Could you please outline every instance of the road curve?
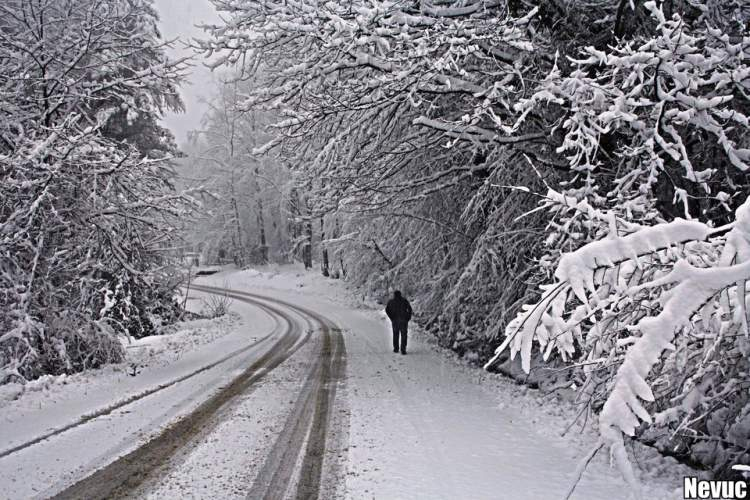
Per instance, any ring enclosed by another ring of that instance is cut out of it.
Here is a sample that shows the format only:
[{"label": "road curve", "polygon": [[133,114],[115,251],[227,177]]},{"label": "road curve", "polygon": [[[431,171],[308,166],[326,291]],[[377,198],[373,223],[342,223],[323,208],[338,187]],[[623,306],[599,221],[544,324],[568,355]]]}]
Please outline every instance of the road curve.
[{"label": "road curve", "polygon": [[[332,410],[338,387],[345,382],[346,364],[346,351],[341,329],[329,320],[315,312],[297,305],[274,299],[273,302],[295,310],[320,325],[322,338],[319,351],[281,432],[275,442],[247,495],[248,499],[272,500],[281,498],[314,499],[319,498],[326,450],[335,455],[334,445],[328,442],[329,428],[332,422]],[[264,296],[251,293],[213,287],[202,286],[195,288],[205,292],[226,294],[234,298],[242,297],[267,300]]]},{"label": "road curve", "polygon": [[[328,320],[313,312],[297,306],[262,296],[231,290],[194,286],[194,289],[210,293],[218,293],[259,306],[276,316],[286,325],[286,329],[270,349],[229,384],[200,405],[195,410],[168,427],[153,439],[55,495],[57,499],[80,498],[94,499],[101,498],[125,498],[147,480],[153,479],[163,472],[170,459],[195,436],[209,425],[220,409],[247,391],[266,374],[292,355],[309,337],[310,331],[301,327],[284,309],[290,309],[305,318],[310,326],[319,326],[323,336],[321,354],[315,364],[315,379],[319,382],[306,384],[302,394],[314,393],[316,397],[304,396],[311,399],[315,412],[312,419],[315,423],[314,430],[309,431],[310,438],[305,449],[303,472],[299,478],[299,490],[313,493],[303,498],[316,498],[320,482],[320,474],[327,422],[329,403],[335,393],[335,388],[329,382],[331,376],[341,374],[340,361],[333,362],[328,358],[343,359],[343,341],[330,340],[341,336],[340,330]],[[294,446],[302,446],[300,440],[293,440]],[[278,480],[268,484],[279,486]]]}]

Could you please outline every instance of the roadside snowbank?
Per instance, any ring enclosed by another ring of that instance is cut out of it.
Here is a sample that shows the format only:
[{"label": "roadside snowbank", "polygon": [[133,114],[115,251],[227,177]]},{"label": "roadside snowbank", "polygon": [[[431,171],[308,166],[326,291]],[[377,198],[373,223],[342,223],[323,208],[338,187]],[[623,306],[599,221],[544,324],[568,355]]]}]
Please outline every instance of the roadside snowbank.
[{"label": "roadside snowbank", "polygon": [[252,344],[275,327],[273,319],[267,314],[254,307],[239,308],[242,318],[236,313],[213,319],[201,319],[183,322],[167,328],[168,333],[132,341],[126,345],[126,362],[71,375],[47,376],[26,384],[7,384],[0,388],[0,456],[6,451],[67,426],[118,407],[124,402],[131,401],[156,391],[224,358],[228,354]]},{"label": "roadside snowbank", "polygon": [[[170,365],[192,351],[231,332],[240,319],[236,313],[213,319],[199,319],[177,323],[165,328],[165,333],[129,341],[123,340],[126,350],[126,358],[122,363],[110,365],[101,368],[68,375],[46,375],[25,384],[11,383],[0,386],[0,411],[5,416],[16,408],[37,408],[56,400],[68,399],[66,392],[74,393],[79,391],[77,386],[101,383],[109,379],[119,379],[125,376],[135,377],[143,372]],[[146,378],[142,376],[141,383]]]}]

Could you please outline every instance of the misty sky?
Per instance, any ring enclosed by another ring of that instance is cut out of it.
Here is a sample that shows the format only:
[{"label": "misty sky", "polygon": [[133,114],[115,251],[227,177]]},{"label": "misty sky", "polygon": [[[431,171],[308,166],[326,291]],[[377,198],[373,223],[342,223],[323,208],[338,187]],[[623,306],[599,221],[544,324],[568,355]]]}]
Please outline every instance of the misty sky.
[{"label": "misty sky", "polygon": [[[170,39],[178,37],[187,40],[194,37],[201,38],[205,36],[204,32],[194,25],[202,23],[214,23],[218,21],[218,15],[209,0],[155,0],[154,3],[161,17],[161,31],[165,38]],[[211,72],[203,66],[203,61],[197,57],[186,84],[181,89],[181,94],[185,103],[186,109],[185,113],[177,114],[168,114],[165,118],[164,122],[173,132],[179,145],[185,142],[188,131],[200,128],[200,121],[206,109],[205,105],[200,102],[201,98],[210,96],[214,92]],[[192,54],[190,50],[182,48],[177,45],[172,57],[178,57]]]}]

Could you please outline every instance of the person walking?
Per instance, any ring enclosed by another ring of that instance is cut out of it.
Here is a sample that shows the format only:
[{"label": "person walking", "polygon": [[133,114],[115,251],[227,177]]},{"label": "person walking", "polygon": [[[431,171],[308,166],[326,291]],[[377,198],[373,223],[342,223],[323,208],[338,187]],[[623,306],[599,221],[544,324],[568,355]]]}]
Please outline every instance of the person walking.
[{"label": "person walking", "polygon": [[395,290],[392,298],[388,301],[385,311],[392,324],[393,336],[393,352],[398,353],[400,348],[401,355],[406,355],[408,323],[412,315],[412,309],[410,303],[401,294],[400,290]]}]

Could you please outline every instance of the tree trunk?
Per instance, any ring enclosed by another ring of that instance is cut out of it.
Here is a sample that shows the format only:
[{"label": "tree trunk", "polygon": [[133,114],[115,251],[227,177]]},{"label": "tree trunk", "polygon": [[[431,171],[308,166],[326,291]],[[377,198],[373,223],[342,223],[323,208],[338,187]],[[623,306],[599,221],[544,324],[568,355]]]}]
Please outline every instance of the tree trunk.
[{"label": "tree trunk", "polygon": [[269,260],[268,255],[268,249],[265,230],[263,211],[263,205],[262,201],[259,196],[257,203],[257,220],[259,228],[260,244],[260,258],[261,264],[267,264]]},{"label": "tree trunk", "polygon": [[235,262],[237,266],[241,268],[244,267],[245,262],[244,255],[242,239],[242,233],[240,224],[240,220],[237,202],[233,196],[231,202],[234,213],[234,222],[236,231],[236,235],[233,239],[233,241],[236,237],[235,248]]},{"label": "tree trunk", "polygon": [[312,269],[312,246],[313,232],[311,219],[308,217],[305,222],[305,230],[306,240],[304,244],[303,251],[303,262],[306,269]]},{"label": "tree trunk", "polygon": [[[292,240],[297,244],[303,236],[304,231],[304,239],[301,249],[301,255],[303,263],[306,269],[312,269],[312,243],[313,233],[311,220],[309,216],[309,209],[306,211],[308,216],[303,216],[302,211],[303,204],[307,209],[307,200],[302,197],[296,187],[292,188],[290,193],[291,229]],[[301,224],[305,229],[300,230]]]},{"label": "tree trunk", "polygon": [[299,196],[296,188],[292,188],[290,191],[289,204],[290,205],[289,232],[290,238],[292,242],[292,246],[289,257],[293,262],[296,255],[298,239],[300,235],[299,226],[300,215],[299,204]]},{"label": "tree trunk", "polygon": [[325,236],[324,221],[322,216],[320,220],[321,234],[322,262],[322,275],[325,277],[329,277],[330,274],[329,269],[329,259],[328,250],[325,244]]}]

